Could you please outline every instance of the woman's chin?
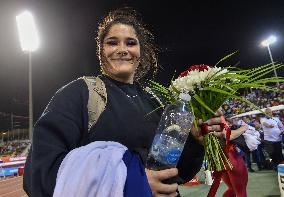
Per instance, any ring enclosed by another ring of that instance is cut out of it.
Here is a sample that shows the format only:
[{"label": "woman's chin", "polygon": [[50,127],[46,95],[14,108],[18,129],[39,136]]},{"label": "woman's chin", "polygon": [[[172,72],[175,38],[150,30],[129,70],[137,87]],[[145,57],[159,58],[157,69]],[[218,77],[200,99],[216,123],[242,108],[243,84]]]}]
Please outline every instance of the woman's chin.
[{"label": "woman's chin", "polygon": [[122,66],[117,66],[115,70],[116,75],[126,76],[133,75],[134,75],[136,69],[132,66],[134,65],[129,66],[131,65],[120,65]]},{"label": "woman's chin", "polygon": [[116,76],[120,78],[124,78],[125,79],[130,78],[134,76],[134,72],[132,71],[126,70],[122,70],[124,71],[120,71],[115,74],[115,76]]},{"label": "woman's chin", "polygon": [[113,69],[111,72],[106,72],[109,76],[113,78],[119,80],[117,79],[122,79],[119,81],[128,81],[133,79],[134,74],[135,70],[134,71],[132,70],[127,69],[127,70],[118,69],[114,71]]},{"label": "woman's chin", "polygon": [[115,78],[128,79],[132,79],[135,73],[136,69],[136,67],[132,64],[121,64],[119,65],[114,65],[110,67],[105,67],[105,69],[104,69],[107,74],[114,77]]}]

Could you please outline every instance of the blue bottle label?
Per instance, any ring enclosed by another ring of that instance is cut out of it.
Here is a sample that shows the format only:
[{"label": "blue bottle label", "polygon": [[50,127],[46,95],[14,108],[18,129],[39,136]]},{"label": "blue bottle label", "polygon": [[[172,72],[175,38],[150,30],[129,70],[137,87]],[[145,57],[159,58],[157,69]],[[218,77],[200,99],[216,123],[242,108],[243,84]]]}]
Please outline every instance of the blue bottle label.
[{"label": "blue bottle label", "polygon": [[181,154],[181,151],[177,149],[174,149],[170,151],[166,154],[165,158],[168,164],[172,165],[176,165]]}]

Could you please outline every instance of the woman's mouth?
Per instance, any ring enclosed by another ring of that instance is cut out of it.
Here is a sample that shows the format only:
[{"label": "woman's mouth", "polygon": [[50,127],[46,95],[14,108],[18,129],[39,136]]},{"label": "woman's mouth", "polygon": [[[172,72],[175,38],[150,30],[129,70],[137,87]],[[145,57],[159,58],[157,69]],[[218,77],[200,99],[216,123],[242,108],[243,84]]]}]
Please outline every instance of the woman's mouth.
[{"label": "woman's mouth", "polygon": [[119,58],[117,59],[110,59],[113,61],[132,61],[132,58]]}]

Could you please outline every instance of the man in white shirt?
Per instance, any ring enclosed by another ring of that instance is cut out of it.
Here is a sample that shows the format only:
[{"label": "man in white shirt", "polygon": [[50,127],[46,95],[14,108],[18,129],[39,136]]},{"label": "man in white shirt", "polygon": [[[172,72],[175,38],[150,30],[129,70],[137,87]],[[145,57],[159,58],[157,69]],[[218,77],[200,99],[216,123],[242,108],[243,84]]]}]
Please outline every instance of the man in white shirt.
[{"label": "man in white shirt", "polygon": [[249,118],[245,117],[243,117],[243,120],[239,120],[238,123],[238,124],[243,126],[246,125],[247,127],[247,128],[243,134],[246,144],[250,151],[251,152],[246,152],[245,158],[246,160],[247,167],[249,172],[254,172],[254,171],[251,166],[251,153],[256,162],[259,170],[263,169],[262,168],[262,166],[260,156],[260,151],[262,151],[259,146],[259,144],[261,144],[260,134],[254,127],[249,125]]},{"label": "man in white shirt", "polygon": [[284,128],[283,125],[279,119],[280,118],[274,117],[272,116],[272,112],[270,108],[265,109],[266,117],[261,118],[260,121],[263,129],[264,135],[264,148],[270,156],[275,166],[284,161],[284,158],[282,152],[282,148],[281,144],[283,131]]}]

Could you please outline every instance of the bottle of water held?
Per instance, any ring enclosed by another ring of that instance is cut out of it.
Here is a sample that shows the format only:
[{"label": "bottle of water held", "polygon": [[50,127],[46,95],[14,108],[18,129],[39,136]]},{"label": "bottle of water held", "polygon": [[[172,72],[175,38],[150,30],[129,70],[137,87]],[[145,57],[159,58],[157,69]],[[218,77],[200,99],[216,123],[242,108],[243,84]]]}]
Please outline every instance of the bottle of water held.
[{"label": "bottle of water held", "polygon": [[164,110],[160,121],[149,153],[147,158],[146,165],[147,168],[153,170],[160,170],[169,168],[176,167],[189,133],[191,129],[194,118],[193,114],[190,107],[187,104],[190,99],[191,98],[189,94],[181,93],[178,100],[172,104],[168,105]]}]

